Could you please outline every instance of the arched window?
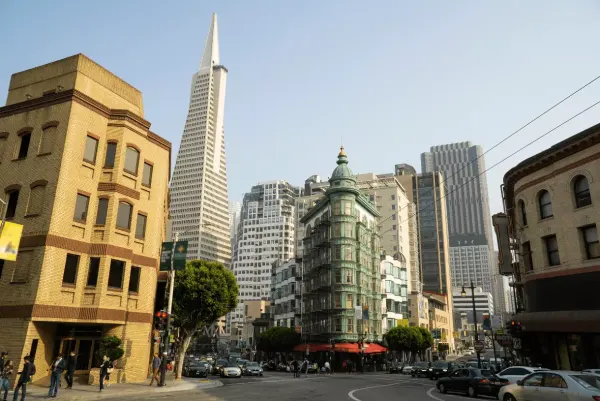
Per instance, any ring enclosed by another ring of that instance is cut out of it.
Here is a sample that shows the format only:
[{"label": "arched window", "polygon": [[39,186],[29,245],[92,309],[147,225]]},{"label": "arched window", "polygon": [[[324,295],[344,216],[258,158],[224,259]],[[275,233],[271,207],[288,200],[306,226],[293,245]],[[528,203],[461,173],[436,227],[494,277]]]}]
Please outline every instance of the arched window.
[{"label": "arched window", "polygon": [[543,219],[549,218],[553,216],[552,208],[552,204],[550,194],[547,190],[543,190],[539,193],[538,197],[540,213],[540,218]]},{"label": "arched window", "polygon": [[579,208],[593,204],[592,203],[588,181],[586,177],[582,175],[580,175],[576,177],[575,176],[573,188],[575,199],[576,207]]},{"label": "arched window", "polygon": [[521,219],[521,223],[523,226],[527,226],[527,216],[526,211],[525,204],[523,200],[519,200],[518,203],[518,208],[520,213]]}]

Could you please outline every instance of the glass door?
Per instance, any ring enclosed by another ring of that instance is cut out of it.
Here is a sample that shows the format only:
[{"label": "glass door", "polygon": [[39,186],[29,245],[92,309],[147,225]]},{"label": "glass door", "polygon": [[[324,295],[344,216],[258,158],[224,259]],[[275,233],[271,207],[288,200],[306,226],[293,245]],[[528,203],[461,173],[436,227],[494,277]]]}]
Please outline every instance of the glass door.
[{"label": "glass door", "polygon": [[77,340],[76,365],[76,371],[86,371],[90,370],[90,366],[92,357],[92,348],[93,340],[89,339],[84,340]]}]

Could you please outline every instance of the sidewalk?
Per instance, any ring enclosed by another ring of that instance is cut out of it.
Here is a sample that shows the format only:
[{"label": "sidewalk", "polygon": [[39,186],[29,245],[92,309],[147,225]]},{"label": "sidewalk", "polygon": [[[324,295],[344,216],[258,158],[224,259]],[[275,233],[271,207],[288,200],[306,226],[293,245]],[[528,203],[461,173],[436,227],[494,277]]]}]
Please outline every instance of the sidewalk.
[{"label": "sidewalk", "polygon": [[[219,380],[201,379],[196,379],[176,380],[173,378],[167,378],[165,387],[149,386],[149,380],[145,383],[121,384],[111,384],[100,393],[98,386],[86,385],[74,385],[73,389],[67,390],[63,387],[59,389],[58,393],[57,400],[72,401],[77,401],[98,400],[129,396],[138,396],[159,394],[164,393],[188,391],[198,389],[204,389],[222,386],[222,384]],[[42,399],[47,397],[48,392],[48,388],[32,385],[28,385],[26,399]],[[9,400],[12,400],[12,391],[9,395]]]}]

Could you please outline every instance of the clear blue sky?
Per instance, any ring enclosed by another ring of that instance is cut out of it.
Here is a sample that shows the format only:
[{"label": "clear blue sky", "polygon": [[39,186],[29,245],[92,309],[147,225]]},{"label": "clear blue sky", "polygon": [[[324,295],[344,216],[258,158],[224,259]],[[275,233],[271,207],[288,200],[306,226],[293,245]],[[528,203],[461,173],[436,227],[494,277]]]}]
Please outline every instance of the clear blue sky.
[{"label": "clear blue sky", "polygon": [[[327,178],[335,166],[335,159],[342,136],[353,172],[392,172],[395,163],[408,162],[420,170],[420,154],[432,145],[470,140],[486,149],[570,92],[600,73],[600,2],[592,0],[472,1],[372,1],[347,0],[127,1],[0,1],[0,35],[3,39],[0,69],[0,93],[6,94],[10,74],[81,52],[143,91],[146,115],[154,131],[173,142],[175,156],[185,121],[192,73],[198,68],[212,12],[218,12],[222,62],[229,70],[225,123],[230,199],[237,200],[256,182],[282,178],[300,186],[311,173]],[[600,81],[583,93],[486,156],[487,167],[600,98]],[[487,173],[492,213],[502,210],[499,188],[504,173],[521,160],[600,121],[600,106]]]}]

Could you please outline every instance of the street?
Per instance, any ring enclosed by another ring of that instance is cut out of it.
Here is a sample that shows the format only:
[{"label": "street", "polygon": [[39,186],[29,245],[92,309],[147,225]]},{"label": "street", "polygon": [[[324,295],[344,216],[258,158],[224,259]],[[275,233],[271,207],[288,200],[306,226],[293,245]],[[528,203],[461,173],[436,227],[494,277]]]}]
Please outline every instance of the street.
[{"label": "street", "polygon": [[[461,400],[469,398],[462,395],[442,395],[435,387],[435,381],[424,378],[412,378],[406,375],[381,373],[359,374],[335,374],[330,376],[320,375],[312,375],[295,378],[289,373],[267,372],[264,377],[243,377],[239,379],[220,379],[224,386],[203,390],[195,390],[176,393],[125,397],[129,401],[183,399],[190,400],[225,401],[245,401],[249,400],[274,401],[335,401],[339,400],[370,401],[390,400],[401,401],[424,401],[428,400],[441,401]],[[113,400],[125,399],[121,397]]]}]

